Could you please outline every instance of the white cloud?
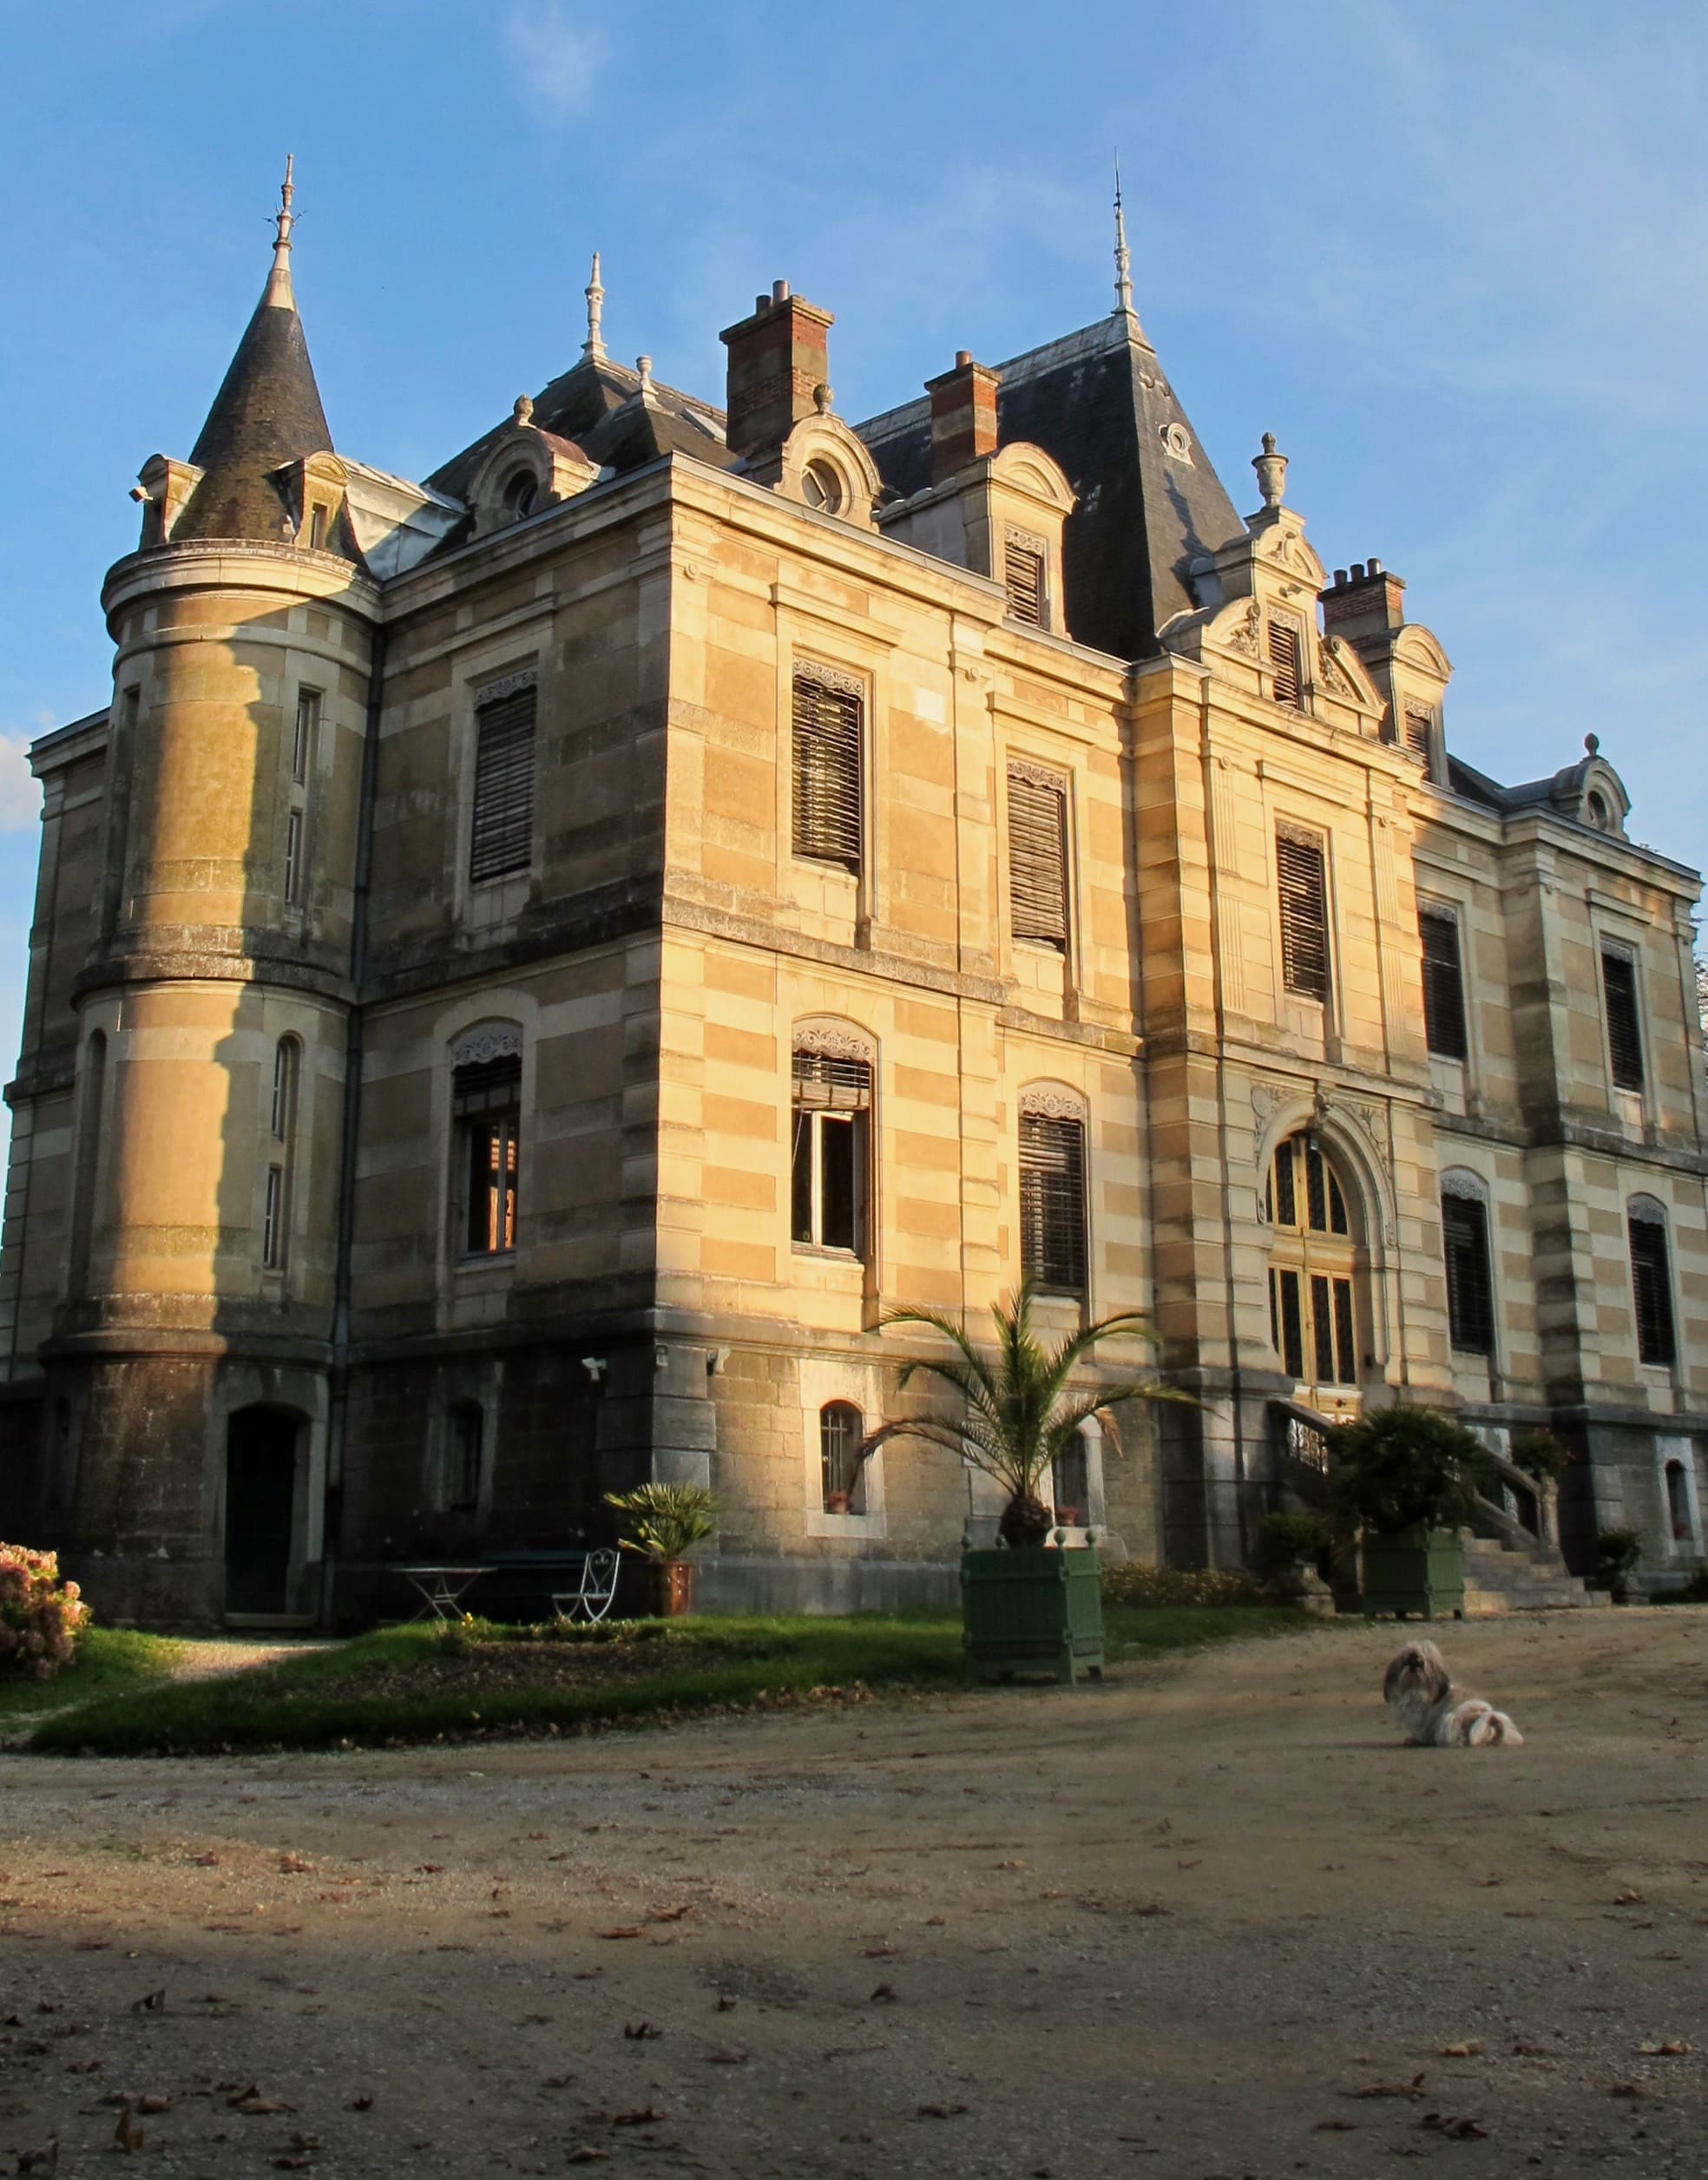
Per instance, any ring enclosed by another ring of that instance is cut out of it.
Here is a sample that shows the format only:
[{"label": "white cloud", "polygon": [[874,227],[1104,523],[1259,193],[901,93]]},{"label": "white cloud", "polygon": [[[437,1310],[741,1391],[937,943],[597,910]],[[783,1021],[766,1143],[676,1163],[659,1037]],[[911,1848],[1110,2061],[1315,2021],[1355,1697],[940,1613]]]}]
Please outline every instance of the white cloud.
[{"label": "white cloud", "polygon": [[562,121],[587,110],[591,102],[595,82],[608,53],[607,41],[598,30],[582,26],[562,0],[527,0],[511,9],[505,27],[505,49],[518,94],[547,121]]},{"label": "white cloud", "polygon": [[0,732],[0,832],[14,832],[33,828],[38,823],[41,803],[41,788],[30,770],[27,755],[30,737]]}]

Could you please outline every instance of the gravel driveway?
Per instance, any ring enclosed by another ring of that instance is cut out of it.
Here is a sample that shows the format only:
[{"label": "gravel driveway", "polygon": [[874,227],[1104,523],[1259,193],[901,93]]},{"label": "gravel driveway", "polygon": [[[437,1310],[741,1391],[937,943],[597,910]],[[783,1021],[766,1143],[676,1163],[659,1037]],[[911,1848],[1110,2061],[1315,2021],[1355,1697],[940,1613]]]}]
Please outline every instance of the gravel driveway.
[{"label": "gravel driveway", "polygon": [[150,2175],[557,2173],[573,2164],[732,2176],[1143,2175],[1149,2180],[1409,2172],[1419,2157],[1460,2176],[1703,2170],[1708,1841],[1703,1800],[1708,1612],[1672,1608],[1450,1626],[1442,1636],[1451,1665],[1517,1715],[1522,1749],[1438,1753],[1402,1748],[1376,1697],[1393,1629],[1337,1629],[1126,1670],[1101,1689],[1007,1691],[541,1742],[215,1762],[0,1761],[0,2153],[62,2140],[60,2174],[108,2174],[122,2095],[165,2100],[128,2118]]}]

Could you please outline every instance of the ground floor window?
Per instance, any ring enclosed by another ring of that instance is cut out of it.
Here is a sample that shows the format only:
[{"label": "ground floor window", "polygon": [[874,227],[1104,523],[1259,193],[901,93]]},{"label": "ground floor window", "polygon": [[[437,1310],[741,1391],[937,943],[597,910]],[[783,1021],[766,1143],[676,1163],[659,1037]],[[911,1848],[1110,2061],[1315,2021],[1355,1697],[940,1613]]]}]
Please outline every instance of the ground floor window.
[{"label": "ground floor window", "polygon": [[857,1456],[864,1436],[862,1412],[850,1402],[832,1402],[823,1406],[819,1416],[824,1511],[832,1514],[862,1514],[865,1513],[864,1467]]},{"label": "ground floor window", "polygon": [[1311,1376],[1317,1383],[1353,1387],[1358,1382],[1351,1278],[1276,1266],[1269,1273],[1269,1297],[1272,1341],[1287,1375],[1297,1380]]}]

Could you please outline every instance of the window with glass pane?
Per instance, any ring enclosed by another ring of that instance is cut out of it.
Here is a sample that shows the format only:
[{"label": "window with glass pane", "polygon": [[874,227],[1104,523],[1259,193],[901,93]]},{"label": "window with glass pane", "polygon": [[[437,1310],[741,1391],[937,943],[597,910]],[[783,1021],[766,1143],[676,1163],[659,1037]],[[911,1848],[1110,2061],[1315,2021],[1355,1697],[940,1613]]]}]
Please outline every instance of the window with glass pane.
[{"label": "window with glass pane", "polygon": [[863,1514],[864,1510],[864,1465],[859,1462],[858,1453],[864,1435],[862,1412],[851,1402],[836,1402],[826,1404],[819,1412],[824,1511],[840,1514]]},{"label": "window with glass pane", "polygon": [[1639,1358],[1645,1364],[1671,1367],[1677,1358],[1665,1225],[1662,1216],[1644,1207],[1633,1206],[1628,1218],[1628,1239],[1633,1284]]},{"label": "window with glass pane", "polygon": [[1069,1527],[1084,1527],[1089,1521],[1089,1465],[1087,1447],[1083,1437],[1076,1434],[1052,1463],[1052,1502],[1057,1524]]},{"label": "window with glass pane", "polygon": [[1487,1214],[1481,1201],[1449,1193],[1442,1198],[1443,1243],[1447,1277],[1450,1341],[1455,1350],[1487,1356],[1494,1347],[1492,1285]]},{"label": "window with glass pane", "polygon": [[792,1176],[792,1238],[795,1246],[864,1257],[872,1069],[864,1060],[818,1052],[798,1051],[793,1055]]},{"label": "window with glass pane", "polygon": [[1048,1291],[1081,1295],[1086,1286],[1086,1211],[1084,1126],[1077,1118],[1022,1112],[1019,1134],[1022,1277]]},{"label": "window with glass pane", "polygon": [[318,691],[304,689],[299,692],[292,743],[292,776],[294,785],[305,785],[309,776],[313,745],[320,717],[321,696]]},{"label": "window with glass pane", "polygon": [[1422,908],[1419,913],[1427,1046],[1431,1054],[1463,1061],[1468,1054],[1459,923],[1452,911]]},{"label": "window with glass pane", "polygon": [[453,1106],[463,1144],[464,1166],[463,1253],[470,1257],[498,1256],[515,1250],[518,1210],[520,1056],[511,1055],[457,1068],[453,1079]]},{"label": "window with glass pane", "polygon": [[1353,1274],[1354,1251],[1346,1198],[1332,1165],[1309,1133],[1301,1133],[1282,1142],[1275,1153],[1265,1184],[1265,1208],[1276,1236],[1269,1273],[1268,1295],[1271,1341],[1287,1376],[1320,1387],[1352,1388],[1358,1382]]}]

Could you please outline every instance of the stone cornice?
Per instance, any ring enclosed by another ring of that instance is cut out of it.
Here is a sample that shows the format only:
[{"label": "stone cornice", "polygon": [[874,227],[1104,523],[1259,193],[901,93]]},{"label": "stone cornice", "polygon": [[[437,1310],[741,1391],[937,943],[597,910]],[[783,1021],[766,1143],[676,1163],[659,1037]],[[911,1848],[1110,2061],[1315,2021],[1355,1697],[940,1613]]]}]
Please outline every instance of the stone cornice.
[{"label": "stone cornice", "polygon": [[351,562],[328,554],[286,545],[230,541],[198,541],[150,548],[131,554],[114,564],[104,579],[100,603],[109,622],[127,604],[170,590],[233,589],[338,604],[371,621],[379,618],[380,588]]}]

